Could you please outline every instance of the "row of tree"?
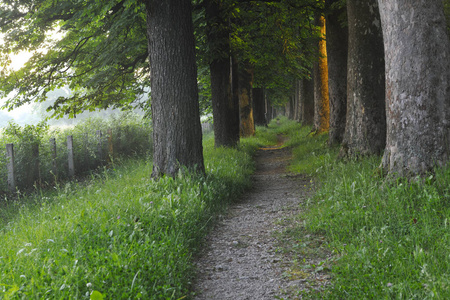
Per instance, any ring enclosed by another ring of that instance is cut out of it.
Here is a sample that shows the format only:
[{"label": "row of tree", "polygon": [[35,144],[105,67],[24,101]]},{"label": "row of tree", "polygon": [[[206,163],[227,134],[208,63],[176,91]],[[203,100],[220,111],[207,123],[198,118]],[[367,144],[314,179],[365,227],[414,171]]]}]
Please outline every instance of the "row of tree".
[{"label": "row of tree", "polygon": [[[65,114],[74,116],[82,111],[110,107],[129,108],[151,88],[151,100],[143,103],[151,107],[154,145],[154,167],[152,176],[174,175],[184,166],[204,172],[200,122],[199,83],[210,82],[216,146],[236,146],[240,136],[253,135],[255,122],[262,125],[267,109],[264,90],[271,100],[281,102],[295,91],[290,108],[294,117],[305,122],[313,121],[318,132],[329,130],[331,143],[342,143],[345,156],[385,152],[383,166],[390,173],[422,173],[447,160],[449,85],[449,44],[441,0],[425,4],[418,0],[323,1],[319,0],[205,0],[201,1],[179,0],[156,1],[152,0],[77,1],[59,0],[8,0],[0,2],[0,25],[4,41],[0,51],[2,66],[0,88],[5,96],[14,93],[7,105],[10,109],[30,101],[43,101],[52,89],[68,85],[74,92],[71,96],[58,98],[50,108],[56,117]],[[20,71],[8,69],[9,54],[24,50],[34,51],[34,55]]]},{"label": "row of tree", "polygon": [[[320,104],[326,97],[320,94],[324,81],[320,76],[321,71],[315,67],[313,83],[303,81],[299,83],[303,89],[316,87],[312,92],[298,91],[300,102],[295,102],[296,96],[291,102],[298,109],[309,103],[315,102],[315,118],[314,127],[319,132],[329,130],[329,144],[342,144],[341,156],[377,155],[384,153],[381,166],[384,172],[398,176],[410,176],[429,172],[437,165],[445,165],[449,156],[449,137],[450,73],[449,64],[450,46],[442,1],[404,1],[374,0],[366,1],[348,0],[344,3],[336,0],[326,0],[326,51],[321,52],[327,57],[329,98],[329,107]],[[299,120],[308,122],[307,117],[300,115]],[[342,26],[342,19],[347,19],[347,26]],[[307,100],[308,95],[314,95],[314,100]]]}]

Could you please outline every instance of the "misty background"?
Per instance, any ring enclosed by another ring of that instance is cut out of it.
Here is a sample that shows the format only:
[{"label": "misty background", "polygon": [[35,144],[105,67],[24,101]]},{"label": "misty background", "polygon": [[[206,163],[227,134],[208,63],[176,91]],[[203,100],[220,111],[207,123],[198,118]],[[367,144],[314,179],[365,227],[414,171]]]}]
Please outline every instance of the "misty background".
[{"label": "misty background", "polygon": [[[51,113],[46,111],[47,107],[51,106],[59,96],[69,96],[71,93],[70,89],[66,88],[61,88],[53,91],[48,94],[48,100],[44,102],[27,104],[21,106],[11,111],[2,108],[7,100],[7,98],[0,99],[0,129],[8,125],[9,122],[13,122],[21,126],[28,125],[34,125],[50,117]],[[65,117],[58,119],[48,119],[47,124],[54,126],[72,126],[83,120],[93,117],[107,117],[113,115],[117,116],[126,113],[118,109],[108,109],[104,110],[99,110],[92,112],[84,112],[77,115],[76,118],[71,118]],[[10,67],[15,70],[22,68],[32,55],[32,53],[25,51],[11,55],[11,63]],[[136,109],[132,111],[140,115],[144,115],[144,110]],[[148,99],[141,99],[144,101]]]},{"label": "misty background", "polygon": [[[93,117],[99,117],[106,118],[112,115],[116,116],[126,113],[119,109],[113,109],[99,110],[91,112],[84,112],[77,115],[76,118],[71,118],[65,117],[58,119],[48,119],[51,115],[51,112],[47,112],[47,108],[53,104],[58,97],[65,96],[69,96],[71,92],[68,88],[62,88],[48,93],[48,100],[40,103],[36,103],[26,104],[11,111],[4,110],[0,110],[0,128],[7,126],[9,122],[13,122],[21,126],[28,125],[34,125],[44,120],[47,120],[47,124],[54,126],[72,126],[83,120]],[[133,112],[140,115],[144,115],[144,111],[139,109],[134,109]],[[4,105],[7,99],[0,99],[0,108]]]}]

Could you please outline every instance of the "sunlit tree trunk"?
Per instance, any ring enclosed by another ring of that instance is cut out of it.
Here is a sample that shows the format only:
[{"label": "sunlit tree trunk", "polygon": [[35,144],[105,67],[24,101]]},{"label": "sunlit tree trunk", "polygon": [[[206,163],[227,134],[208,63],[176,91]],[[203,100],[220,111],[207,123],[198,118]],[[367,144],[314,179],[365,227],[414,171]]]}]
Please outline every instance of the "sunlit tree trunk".
[{"label": "sunlit tree trunk", "polygon": [[192,20],[191,13],[191,2],[187,0],[170,0],[164,1],[148,0],[145,2],[147,11],[147,27],[149,55],[151,68],[151,82],[152,100],[151,104],[153,128],[153,141],[154,145],[153,158],[153,168],[152,177],[158,177],[164,174],[172,176],[176,175],[181,167],[185,167],[199,171],[204,173],[204,167],[202,145],[202,136],[199,112],[196,63]]},{"label": "sunlit tree trunk", "polygon": [[242,137],[246,137],[251,136],[255,134],[255,129],[253,113],[253,96],[252,92],[253,78],[253,70],[249,67],[239,70],[239,96],[240,118],[240,133]]},{"label": "sunlit tree trunk", "polygon": [[434,166],[443,164],[449,159],[450,97],[450,47],[448,39],[442,1],[394,0],[379,0],[386,58],[386,90],[387,112],[387,142],[382,164],[383,169],[393,176],[410,176],[425,173],[432,170]]},{"label": "sunlit tree trunk", "polygon": [[354,156],[376,154],[380,154],[385,146],[386,137],[385,104],[384,56],[383,41],[378,6],[375,0],[347,0],[347,6],[349,37],[347,85],[347,105],[346,128],[341,150],[341,156]]},{"label": "sunlit tree trunk", "polygon": [[234,100],[232,93],[231,77],[229,29],[227,17],[220,1],[211,0],[206,2],[206,14],[208,25],[208,42],[211,56],[213,59],[210,65],[211,87],[212,107],[213,111],[215,146],[233,147],[237,145],[239,141],[239,103]]},{"label": "sunlit tree trunk", "polygon": [[325,35],[326,28],[326,24],[325,17],[321,16],[316,19],[316,24],[320,29],[321,35],[325,38],[319,41],[319,46],[318,46],[320,57],[318,62],[314,66],[314,105],[315,109],[314,118],[314,126],[317,133],[321,133],[329,130],[329,126],[330,108],[329,104],[328,81],[328,72],[327,59]]},{"label": "sunlit tree trunk", "polygon": [[[330,12],[326,18],[326,38],[328,70],[328,81],[330,108],[330,118],[329,141],[329,145],[340,144],[344,138],[346,120],[347,98],[347,66],[348,44],[348,27],[342,25],[341,17],[346,15],[346,6],[344,8]],[[330,8],[332,4],[339,2],[339,0],[326,0],[327,7]]]}]

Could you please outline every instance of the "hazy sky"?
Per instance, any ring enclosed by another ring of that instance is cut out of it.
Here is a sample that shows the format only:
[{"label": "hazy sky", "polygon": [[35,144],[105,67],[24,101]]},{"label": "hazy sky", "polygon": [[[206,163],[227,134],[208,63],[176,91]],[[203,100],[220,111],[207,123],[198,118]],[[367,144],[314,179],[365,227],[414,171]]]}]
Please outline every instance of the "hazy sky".
[{"label": "hazy sky", "polygon": [[[31,121],[34,123],[38,120],[36,115],[33,119],[32,112],[32,105],[24,105],[20,107],[9,112],[6,110],[0,110],[0,127],[5,125],[3,124],[12,119],[17,123],[26,124]],[[20,69],[25,63],[32,55],[31,53],[25,51],[12,56],[12,62],[11,66],[16,70]],[[5,100],[0,98],[0,107],[4,105]]]}]

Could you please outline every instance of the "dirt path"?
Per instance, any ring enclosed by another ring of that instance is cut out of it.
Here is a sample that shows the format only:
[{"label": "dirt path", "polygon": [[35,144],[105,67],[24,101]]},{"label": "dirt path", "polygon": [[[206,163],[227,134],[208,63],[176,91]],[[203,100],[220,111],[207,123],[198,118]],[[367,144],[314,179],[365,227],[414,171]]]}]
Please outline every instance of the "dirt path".
[{"label": "dirt path", "polygon": [[253,177],[253,188],[243,196],[241,201],[230,209],[229,213],[216,227],[207,238],[207,246],[197,261],[198,273],[198,279],[194,286],[196,300],[211,299],[223,300],[228,299],[240,300],[245,299],[293,299],[288,291],[301,289],[306,280],[302,278],[294,278],[287,275],[288,262],[292,259],[288,254],[277,251],[278,243],[275,233],[283,231],[300,211],[304,200],[308,195],[310,180],[302,176],[294,176],[288,175],[285,169],[291,156],[290,149],[274,147],[260,149],[256,157],[257,169]]}]

